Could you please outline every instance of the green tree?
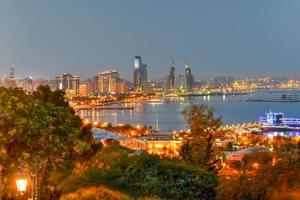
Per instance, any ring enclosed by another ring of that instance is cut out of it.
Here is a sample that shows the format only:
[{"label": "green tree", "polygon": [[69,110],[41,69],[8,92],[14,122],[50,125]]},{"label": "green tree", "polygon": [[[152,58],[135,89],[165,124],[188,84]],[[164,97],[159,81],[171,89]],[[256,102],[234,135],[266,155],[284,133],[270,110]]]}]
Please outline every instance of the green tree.
[{"label": "green tree", "polygon": [[[63,103],[63,93],[57,92],[52,92],[46,87],[40,87],[35,94],[25,94],[21,89],[10,89],[0,88],[0,161],[2,168],[2,181],[4,186],[3,191],[7,197],[16,195],[15,182],[16,174],[22,170],[25,174],[37,173],[39,178],[40,194],[46,198],[50,193],[49,187],[52,185],[48,180],[50,174],[67,163],[91,150],[91,140],[92,134],[89,128],[83,128],[80,118],[76,116],[72,113],[72,109]],[[55,102],[54,99],[60,99],[62,102]]]},{"label": "green tree", "polygon": [[222,123],[220,118],[214,117],[214,110],[205,105],[191,105],[191,106],[184,108],[182,112],[181,112],[190,128],[191,132],[192,140],[187,142],[182,146],[180,154],[184,160],[188,161],[187,162],[196,164],[208,170],[212,170],[214,161],[215,161],[213,145],[214,137],[217,131],[220,127]]},{"label": "green tree", "polygon": [[145,199],[149,198],[160,199],[204,199],[211,200],[216,198],[215,188],[217,184],[217,176],[199,170],[199,168],[188,164],[179,159],[161,159],[157,156],[153,156],[145,154],[139,155],[133,154],[133,151],[129,150],[117,145],[105,147],[92,158],[90,163],[83,168],[76,170],[72,170],[68,177],[64,177],[63,181],[58,181],[64,193],[71,193],[81,188],[85,188],[91,186],[97,186],[102,185],[116,191],[120,191],[129,195],[133,199]]},{"label": "green tree", "polygon": [[33,97],[38,100],[40,101],[49,103],[56,106],[61,106],[66,108],[70,108],[68,103],[64,96],[64,92],[61,90],[59,90],[51,91],[50,87],[47,85],[42,85],[38,86],[37,90],[33,92]]}]

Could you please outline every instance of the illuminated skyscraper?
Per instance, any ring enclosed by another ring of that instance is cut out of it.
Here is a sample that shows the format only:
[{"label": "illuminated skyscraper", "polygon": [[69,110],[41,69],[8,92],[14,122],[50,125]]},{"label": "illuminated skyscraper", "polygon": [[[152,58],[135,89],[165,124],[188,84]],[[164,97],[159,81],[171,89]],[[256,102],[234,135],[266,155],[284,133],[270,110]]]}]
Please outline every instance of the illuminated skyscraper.
[{"label": "illuminated skyscraper", "polygon": [[134,81],[133,79],[134,87],[135,89],[141,91],[147,84],[148,79],[147,74],[147,66],[146,64],[142,64],[142,61],[140,56],[135,56],[134,59]]},{"label": "illuminated skyscraper", "polygon": [[191,66],[188,64],[186,64],[185,67],[185,88],[187,92],[191,92],[193,87],[194,82],[193,78],[194,80],[191,70]]},{"label": "illuminated skyscraper", "polygon": [[80,83],[79,88],[79,96],[83,97],[87,97],[90,93],[90,83],[88,82],[82,82],[84,83]]},{"label": "illuminated skyscraper", "polygon": [[78,95],[79,93],[79,76],[77,76],[70,74],[64,74],[55,78],[55,88],[58,89],[65,91],[68,95],[72,96],[74,95]]},{"label": "illuminated skyscraper", "polygon": [[94,76],[91,80],[91,93],[94,94],[98,94],[99,90],[99,82],[98,84],[99,80],[99,76]]},{"label": "illuminated skyscraper", "polygon": [[146,64],[142,64],[141,67],[141,83],[142,87],[145,87],[147,84],[148,80],[147,69],[147,65]]},{"label": "illuminated skyscraper", "polygon": [[134,59],[134,81],[133,79],[134,84],[134,88],[138,89],[139,88],[141,87],[141,65],[142,65],[141,61],[141,57],[139,56],[135,56]]},{"label": "illuminated skyscraper", "polygon": [[175,63],[173,62],[170,68],[168,79],[168,89],[171,90],[175,89],[176,88],[175,83],[175,69],[176,71],[175,67]]},{"label": "illuminated skyscraper", "polygon": [[98,79],[99,87],[99,92],[104,93],[116,93],[117,91],[117,82],[119,78],[119,75],[117,71],[113,70],[111,71],[107,71],[99,73],[99,81]]}]

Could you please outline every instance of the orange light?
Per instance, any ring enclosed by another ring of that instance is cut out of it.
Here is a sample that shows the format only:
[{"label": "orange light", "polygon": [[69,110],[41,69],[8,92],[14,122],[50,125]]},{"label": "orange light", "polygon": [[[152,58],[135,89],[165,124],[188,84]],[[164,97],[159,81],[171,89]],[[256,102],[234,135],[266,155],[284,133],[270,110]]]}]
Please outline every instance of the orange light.
[{"label": "orange light", "polygon": [[27,183],[27,179],[23,178],[20,178],[16,180],[16,183],[18,192],[20,192],[22,194],[26,192]]}]

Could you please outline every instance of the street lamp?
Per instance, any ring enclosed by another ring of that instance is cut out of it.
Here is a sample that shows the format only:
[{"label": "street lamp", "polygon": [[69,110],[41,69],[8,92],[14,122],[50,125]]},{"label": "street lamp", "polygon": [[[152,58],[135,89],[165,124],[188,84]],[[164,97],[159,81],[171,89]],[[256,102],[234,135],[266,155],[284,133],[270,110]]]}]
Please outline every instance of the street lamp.
[{"label": "street lamp", "polygon": [[[35,167],[35,173],[31,173],[30,171],[26,173],[23,172],[23,170],[17,178],[16,181],[17,191],[22,195],[24,195],[26,192],[28,184],[30,184],[30,188],[31,196],[30,194],[31,198],[29,199],[34,200],[39,200],[39,196],[38,191],[39,193],[38,185],[37,172]],[[35,165],[37,166],[37,162]]]},{"label": "street lamp", "polygon": [[23,176],[21,176],[17,178],[16,181],[17,188],[18,192],[22,195],[26,192],[27,183],[27,179]]}]

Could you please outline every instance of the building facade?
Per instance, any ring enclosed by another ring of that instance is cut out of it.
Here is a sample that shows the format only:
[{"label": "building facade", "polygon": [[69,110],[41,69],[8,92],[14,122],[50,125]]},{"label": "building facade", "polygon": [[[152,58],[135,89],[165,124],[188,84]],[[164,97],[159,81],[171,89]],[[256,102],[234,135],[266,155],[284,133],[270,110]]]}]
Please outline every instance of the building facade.
[{"label": "building facade", "polygon": [[188,64],[186,64],[185,67],[185,88],[187,92],[192,92],[193,87],[194,83],[194,79],[191,71],[191,66]]},{"label": "building facade", "polygon": [[85,97],[89,96],[90,92],[90,83],[88,82],[82,82],[84,83],[80,83],[79,90],[79,96],[84,97]]},{"label": "building facade", "polygon": [[124,94],[128,93],[129,83],[128,81],[122,79],[118,79],[117,82],[117,88],[116,93],[119,94]]},{"label": "building facade", "polygon": [[55,88],[58,89],[65,91],[67,95],[78,95],[79,93],[79,76],[76,76],[68,73],[60,76],[57,76],[55,79]]},{"label": "building facade", "polygon": [[35,89],[35,83],[33,79],[31,78],[33,77],[27,77],[27,78],[19,80],[18,83],[18,87],[22,88],[24,91],[32,93],[30,92],[33,92]]},{"label": "building facade", "polygon": [[176,88],[175,79],[175,70],[176,70],[174,65],[172,65],[169,72],[168,81],[167,85],[169,90],[172,90]]},{"label": "building facade", "polygon": [[144,87],[146,87],[148,81],[147,66],[146,64],[143,64],[140,56],[135,56],[134,59],[134,78],[133,82],[134,84],[134,88],[138,91],[142,91]]},{"label": "building facade", "polygon": [[99,92],[102,93],[117,93],[117,82],[119,79],[119,73],[117,71],[113,70],[111,71],[107,71],[99,73],[98,86]]}]

